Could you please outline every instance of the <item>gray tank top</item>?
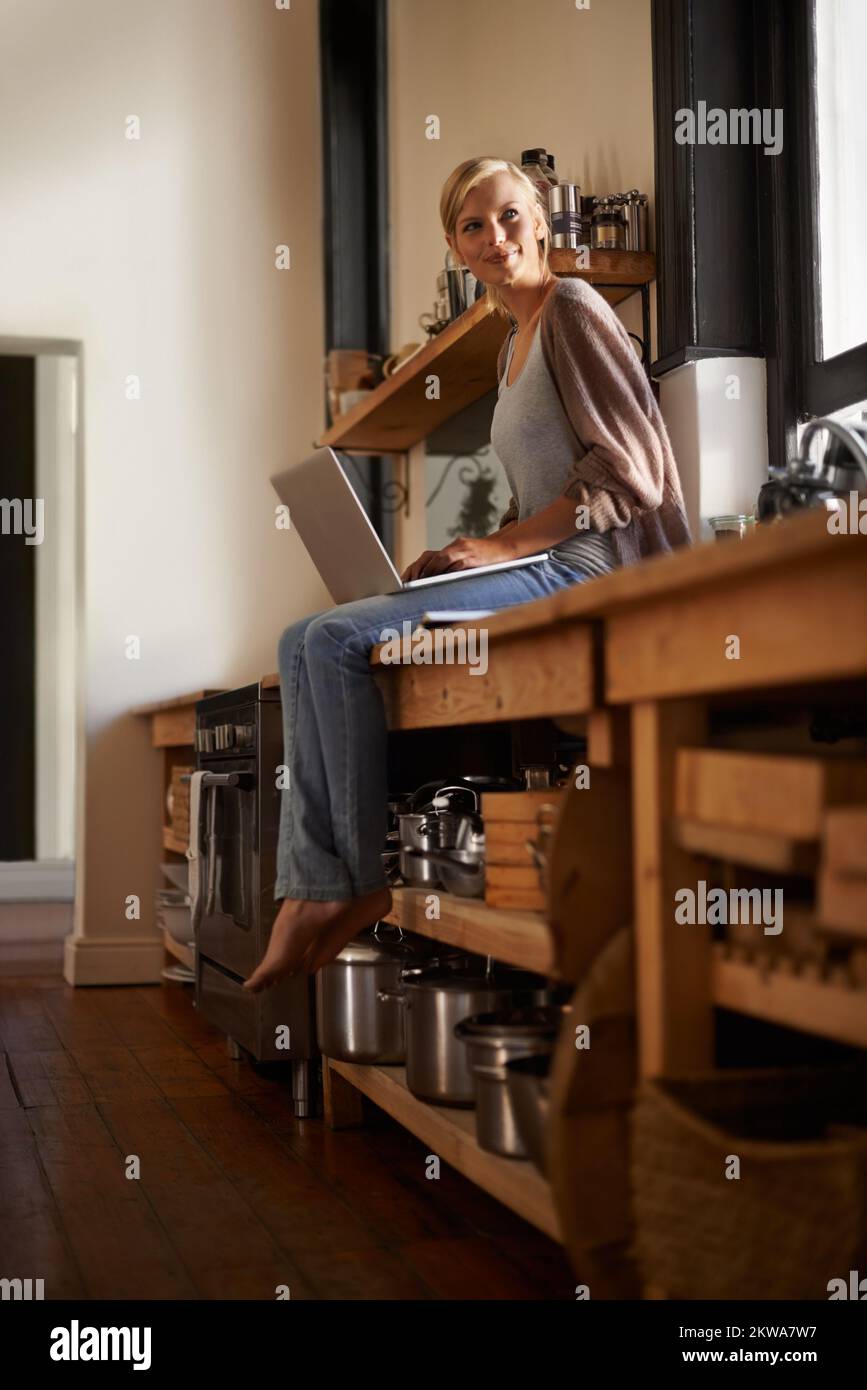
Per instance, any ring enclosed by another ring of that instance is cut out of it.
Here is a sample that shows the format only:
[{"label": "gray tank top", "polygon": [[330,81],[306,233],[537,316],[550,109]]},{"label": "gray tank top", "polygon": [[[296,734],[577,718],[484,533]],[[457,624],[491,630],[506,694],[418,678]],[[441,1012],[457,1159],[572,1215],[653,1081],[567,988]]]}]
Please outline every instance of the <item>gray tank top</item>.
[{"label": "gray tank top", "polygon": [[[526,359],[517,379],[510,387],[507,383],[514,346],[514,331],[511,337],[491,426],[491,444],[502,465],[519,509],[519,520],[527,520],[561,496],[576,456],[576,441],[544,359],[538,321]],[[605,574],[618,566],[616,551],[608,534],[586,530],[575,532],[551,549],[551,554],[565,562],[580,565],[593,575]]]}]

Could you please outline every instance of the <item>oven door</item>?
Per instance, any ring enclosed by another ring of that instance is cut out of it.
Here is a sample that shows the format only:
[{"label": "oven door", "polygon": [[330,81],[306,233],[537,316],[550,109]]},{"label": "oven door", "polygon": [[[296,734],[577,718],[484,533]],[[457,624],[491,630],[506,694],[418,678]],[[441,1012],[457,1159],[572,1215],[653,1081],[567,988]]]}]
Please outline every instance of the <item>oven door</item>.
[{"label": "oven door", "polygon": [[196,937],[197,949],[201,954],[234,974],[246,978],[256,966],[257,865],[254,850],[257,838],[256,777],[250,760],[220,760],[218,771],[207,769],[201,790],[198,828],[190,828],[198,834],[201,913]]}]

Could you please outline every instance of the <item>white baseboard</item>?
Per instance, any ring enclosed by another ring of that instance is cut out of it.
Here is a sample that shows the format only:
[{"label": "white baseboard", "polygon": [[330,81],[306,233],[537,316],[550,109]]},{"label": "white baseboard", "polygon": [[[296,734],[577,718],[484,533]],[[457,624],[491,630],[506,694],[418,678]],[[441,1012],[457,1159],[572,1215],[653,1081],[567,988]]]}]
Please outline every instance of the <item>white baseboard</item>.
[{"label": "white baseboard", "polygon": [[45,860],[41,861],[0,862],[0,902],[56,901],[73,902],[74,896],[75,864],[70,860]]},{"label": "white baseboard", "polygon": [[71,985],[115,985],[159,983],[165,962],[165,948],[161,937],[151,936],[135,938],[87,938],[70,935],[65,940],[63,977]]}]

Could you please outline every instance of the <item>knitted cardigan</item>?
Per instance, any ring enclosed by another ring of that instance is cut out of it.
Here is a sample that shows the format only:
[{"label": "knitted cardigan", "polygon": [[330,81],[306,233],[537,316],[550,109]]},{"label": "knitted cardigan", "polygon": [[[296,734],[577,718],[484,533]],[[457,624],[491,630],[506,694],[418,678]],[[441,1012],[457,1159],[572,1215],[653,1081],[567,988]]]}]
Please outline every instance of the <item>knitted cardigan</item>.
[{"label": "knitted cardigan", "polygon": [[[594,288],[581,279],[560,278],[543,305],[538,326],[544,359],[575,437],[575,458],[562,493],[588,508],[592,530],[609,533],[621,564],[631,564],[653,553],[668,551],[691,540],[679,478],[667,432],[650,384],[630,338],[614,311]],[[519,519],[517,502],[513,496],[499,526]],[[500,350],[497,365],[498,381],[504,369],[510,334]]]}]

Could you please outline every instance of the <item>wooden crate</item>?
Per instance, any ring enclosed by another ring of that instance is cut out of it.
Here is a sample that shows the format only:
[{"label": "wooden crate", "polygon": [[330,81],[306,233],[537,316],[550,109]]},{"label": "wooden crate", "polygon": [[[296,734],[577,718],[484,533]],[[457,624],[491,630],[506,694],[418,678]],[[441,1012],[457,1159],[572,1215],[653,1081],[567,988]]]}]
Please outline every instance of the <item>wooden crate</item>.
[{"label": "wooden crate", "polygon": [[677,752],[675,772],[675,814],[680,817],[805,841],[820,839],[827,807],[867,801],[867,758],[770,755],[699,748],[683,748]]},{"label": "wooden crate", "polygon": [[548,820],[553,823],[562,800],[562,788],[552,788],[510,793],[485,793],[482,797],[482,811],[485,827],[486,882],[485,901],[490,907],[544,911],[547,899],[545,885],[528,844],[540,840],[540,816],[544,818],[546,807],[554,808]]}]

